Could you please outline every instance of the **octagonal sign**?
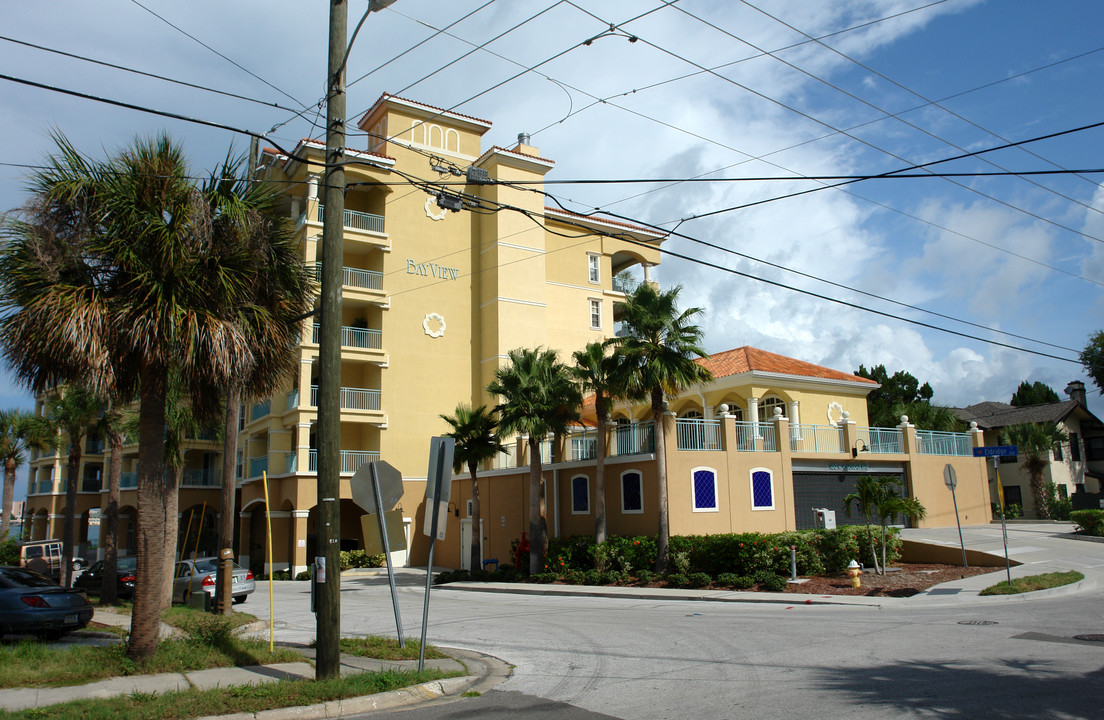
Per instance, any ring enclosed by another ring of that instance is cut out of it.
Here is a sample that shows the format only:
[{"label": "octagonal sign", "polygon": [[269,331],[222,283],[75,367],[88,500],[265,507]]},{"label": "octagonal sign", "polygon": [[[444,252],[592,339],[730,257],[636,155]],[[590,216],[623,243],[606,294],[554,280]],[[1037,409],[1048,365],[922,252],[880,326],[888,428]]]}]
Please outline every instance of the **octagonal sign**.
[{"label": "octagonal sign", "polygon": [[375,467],[384,512],[394,509],[401,499],[403,492],[401,473],[395,468],[385,461],[374,461],[363,465],[356,471],[350,480],[351,493],[353,501],[367,513],[374,514],[378,512],[371,480],[371,468]]}]

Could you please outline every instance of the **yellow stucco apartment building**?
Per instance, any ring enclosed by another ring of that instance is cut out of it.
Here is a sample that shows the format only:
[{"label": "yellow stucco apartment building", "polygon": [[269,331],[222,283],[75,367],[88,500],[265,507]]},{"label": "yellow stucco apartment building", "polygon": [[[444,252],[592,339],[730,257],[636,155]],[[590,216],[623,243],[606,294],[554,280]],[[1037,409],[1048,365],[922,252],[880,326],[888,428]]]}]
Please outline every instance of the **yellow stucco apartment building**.
[{"label": "yellow stucco apartment building", "polygon": [[[399,564],[425,564],[429,541],[422,533],[429,439],[448,430],[440,415],[453,413],[458,403],[495,404],[484,389],[513,348],[542,346],[556,349],[565,361],[586,343],[616,335],[616,303],[625,297],[624,274],[649,282],[649,269],[660,262],[661,233],[597,216],[583,216],[545,206],[541,182],[554,166],[523,134],[512,148],[482,146],[489,122],[386,94],[360,119],[361,149],[348,151],[342,290],[341,441],[342,549],[362,548],[360,514],[348,488],[351,474],[367,461],[385,459],[404,475],[402,507],[409,550],[394,555]],[[876,386],[862,378],[748,347],[704,358],[716,380],[673,399],[665,417],[672,534],[776,530],[812,527],[814,507],[841,510],[840,501],[862,473],[894,474],[928,509],[927,525],[954,524],[952,501],[942,470],[951,463],[959,475],[958,505],[967,522],[989,522],[991,509],[984,462],[969,455],[982,434],[920,433],[906,423],[891,429],[867,428],[866,394]],[[285,391],[243,409],[238,461],[238,554],[241,564],[264,571],[265,507],[262,473],[268,476],[275,569],[304,570],[315,554],[318,351],[317,320],[303,320],[299,370]],[[618,406],[610,424],[606,490],[611,533],[655,533],[654,420],[645,406]],[[593,533],[594,427],[542,445],[549,493],[549,527],[554,534]],[[527,446],[519,438],[481,472],[483,557],[508,561],[510,545],[528,526]],[[261,175],[282,188],[308,266],[321,262],[323,142],[303,139],[289,157],[270,150],[263,153]],[[190,439],[179,502],[185,547],[214,552],[221,444],[210,439]],[[66,469],[64,455],[32,458],[25,531],[35,538],[61,536]],[[82,547],[90,555],[98,514],[106,498],[104,443],[92,435],[86,443],[78,496]],[[469,477],[454,475],[445,539],[437,548],[436,564],[466,567],[471,534]],[[122,547],[133,549],[137,447],[123,449]],[[464,198],[426,186],[425,179],[451,181]]]}]

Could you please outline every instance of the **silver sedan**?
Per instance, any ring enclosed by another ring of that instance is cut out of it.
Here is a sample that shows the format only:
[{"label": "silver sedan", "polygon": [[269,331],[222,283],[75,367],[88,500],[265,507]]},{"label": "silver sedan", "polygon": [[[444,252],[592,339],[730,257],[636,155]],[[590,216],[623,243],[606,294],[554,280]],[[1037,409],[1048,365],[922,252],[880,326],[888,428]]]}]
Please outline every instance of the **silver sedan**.
[{"label": "silver sedan", "polygon": [[[186,602],[189,595],[199,592],[205,592],[214,599],[216,588],[216,578],[219,559],[214,557],[208,557],[177,562],[173,585],[173,602]],[[255,583],[253,573],[240,567],[235,562],[233,569],[232,597],[235,603],[244,602],[247,596],[255,590]]]}]

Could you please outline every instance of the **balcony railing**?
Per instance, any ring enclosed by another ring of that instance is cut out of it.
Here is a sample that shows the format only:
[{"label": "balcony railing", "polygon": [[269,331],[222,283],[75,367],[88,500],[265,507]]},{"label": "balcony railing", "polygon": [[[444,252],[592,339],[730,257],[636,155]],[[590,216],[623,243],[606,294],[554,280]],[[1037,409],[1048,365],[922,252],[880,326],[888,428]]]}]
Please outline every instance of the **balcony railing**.
[{"label": "balcony railing", "polygon": [[186,468],[183,473],[182,482],[182,486],[201,487],[210,487],[220,485],[220,470],[216,469],[190,468]]},{"label": "balcony railing", "polygon": [[287,393],[286,400],[286,405],[289,410],[299,407],[299,388],[295,388]]},{"label": "balcony railing", "polygon": [[677,450],[701,450],[718,451],[722,449],[721,437],[722,433],[720,420],[682,418],[676,420]]},{"label": "balcony railing", "polygon": [[138,483],[138,473],[135,471],[131,471],[127,472],[122,472],[120,476],[120,489],[129,489],[136,488]]},{"label": "balcony railing", "polygon": [[[381,331],[343,326],[341,336],[341,346],[355,348],[375,350],[382,349]],[[313,324],[312,343],[320,343],[320,324]]]},{"label": "balcony railing", "polygon": [[251,420],[254,421],[264,417],[270,414],[271,407],[270,400],[266,400],[264,401],[253,405],[251,411]]},{"label": "balcony railing", "polygon": [[865,444],[868,452],[875,454],[887,454],[904,453],[901,431],[897,429],[883,428],[857,427],[856,431],[859,439]]},{"label": "balcony railing", "polygon": [[[340,450],[340,474],[352,474],[363,465],[369,462],[378,461],[380,457],[379,451],[352,451]],[[308,456],[309,472],[318,472],[318,450],[311,449]]]},{"label": "balcony railing", "polygon": [[87,476],[83,478],[80,488],[80,492],[99,492],[102,487],[102,475],[98,473],[91,476]]},{"label": "balcony railing", "polygon": [[87,454],[103,454],[104,450],[104,442],[101,440],[90,440],[86,440],[84,452]]},{"label": "balcony railing", "polygon": [[511,441],[505,444],[505,450],[496,454],[492,462],[492,469],[508,469],[517,467],[517,462],[516,443]]},{"label": "balcony railing", "polygon": [[651,453],[655,452],[654,433],[654,426],[652,422],[627,425],[617,425],[614,434],[614,449],[610,454],[617,456]]},{"label": "balcony railing", "polygon": [[571,461],[588,460],[596,458],[597,452],[597,439],[595,431],[582,431],[568,434],[566,438],[568,442],[567,449],[569,455],[568,460]]},{"label": "balcony railing", "polygon": [[639,283],[634,279],[630,278],[621,278],[615,275],[612,279],[612,291],[621,292],[627,294],[631,294],[635,290]]},{"label": "balcony railing", "polygon": [[790,425],[791,436],[790,441],[792,452],[801,452],[836,453],[846,452],[843,437],[843,428],[835,426],[805,425]]},{"label": "balcony railing", "polygon": [[[348,287],[378,291],[383,291],[383,273],[348,267],[342,267],[343,275],[342,280],[343,286]],[[315,280],[321,282],[321,263],[315,263]]]},{"label": "balcony railing", "polygon": [[919,454],[958,456],[971,457],[973,450],[973,437],[966,433],[960,433],[916,430]]},{"label": "balcony railing", "polygon": [[[384,217],[368,213],[346,210],[344,210],[343,223],[344,227],[368,232],[385,233],[385,228]],[[320,202],[317,207],[317,222],[323,222],[324,205]]]},{"label": "balcony railing", "polygon": [[263,456],[253,457],[249,457],[249,464],[248,477],[252,478],[261,476],[262,472],[267,474],[268,468],[268,458],[267,454]]}]

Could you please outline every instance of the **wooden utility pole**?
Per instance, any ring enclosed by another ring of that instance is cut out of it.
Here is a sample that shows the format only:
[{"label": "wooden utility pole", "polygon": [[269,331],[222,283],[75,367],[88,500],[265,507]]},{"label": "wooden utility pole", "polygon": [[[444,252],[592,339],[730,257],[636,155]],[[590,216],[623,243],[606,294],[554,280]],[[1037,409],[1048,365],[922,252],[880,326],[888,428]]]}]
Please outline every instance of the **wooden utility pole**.
[{"label": "wooden utility pole", "polygon": [[323,177],[323,218],[319,360],[317,504],[318,509],[317,554],[324,561],[324,583],[315,581],[316,623],[316,679],[337,678],[340,670],[340,444],[340,409],[339,400],[342,320],[341,303],[345,175],[344,163],[346,95],[343,65],[346,52],[348,4],[343,0],[330,0],[325,171]]}]

